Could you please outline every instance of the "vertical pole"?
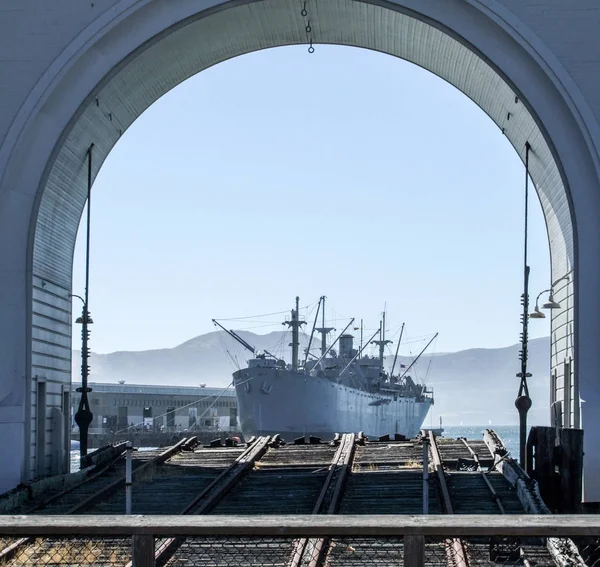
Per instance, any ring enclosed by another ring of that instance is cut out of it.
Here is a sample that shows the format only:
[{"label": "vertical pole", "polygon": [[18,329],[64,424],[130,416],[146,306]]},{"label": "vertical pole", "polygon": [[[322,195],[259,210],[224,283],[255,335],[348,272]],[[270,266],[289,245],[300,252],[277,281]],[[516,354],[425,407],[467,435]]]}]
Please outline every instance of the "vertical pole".
[{"label": "vertical pole", "polygon": [[360,336],[360,349],[362,352],[363,344],[363,319],[361,319]]},{"label": "vertical pole", "polygon": [[429,441],[426,436],[423,439],[423,506],[423,514],[427,516],[429,509],[429,496],[428,492],[429,484],[429,479],[428,468],[429,464],[428,460],[429,454]]},{"label": "vertical pole", "polygon": [[296,306],[295,310],[292,310],[292,371],[297,371],[298,367],[299,338],[298,328],[299,326],[299,297],[296,297]]},{"label": "vertical pole", "polygon": [[571,388],[572,386],[571,380],[572,376],[570,359],[569,361],[565,360],[563,364],[563,411],[564,409],[563,427],[568,428],[572,427],[572,422],[571,420],[572,396]]},{"label": "vertical pole", "polygon": [[527,471],[526,454],[527,420],[527,414],[532,404],[528,389],[527,378],[531,376],[527,371],[528,349],[528,337],[529,303],[528,288],[530,268],[528,265],[528,199],[529,177],[529,164],[530,144],[526,141],[526,147],[525,164],[526,168],[525,189],[524,235],[524,268],[523,272],[524,286],[521,302],[523,307],[522,318],[521,349],[519,354],[521,362],[521,370],[517,375],[520,379],[520,383],[518,395],[515,404],[519,414],[519,423],[520,429],[519,436],[520,464],[523,469]]},{"label": "vertical pole", "polygon": [[92,156],[93,144],[91,144],[88,150],[87,195],[87,220],[86,243],[86,259],[85,290],[81,320],[82,324],[82,349],[81,356],[82,360],[81,369],[81,376],[82,382],[81,387],[76,390],[81,393],[81,397],[75,419],[80,431],[80,460],[87,455],[88,443],[88,429],[93,420],[93,415],[89,406],[88,393],[92,391],[88,387],[88,377],[89,371],[88,360],[89,356],[88,343],[88,325],[90,321],[89,314],[89,267],[90,245],[91,197],[92,173]]},{"label": "vertical pole", "polygon": [[154,537],[153,535],[134,535],[132,538],[132,567],[155,567],[155,560]]},{"label": "vertical pole", "polygon": [[130,515],[132,512],[132,442],[128,441],[126,445],[126,510],[125,514]]},{"label": "vertical pole", "polygon": [[379,348],[379,360],[382,367],[383,367],[384,357],[384,348],[385,342],[383,337],[384,335],[384,327],[383,329],[384,322],[380,322],[379,341],[377,341]]},{"label": "vertical pole", "polygon": [[424,567],[424,551],[425,545],[424,536],[410,535],[404,535],[404,567]]},{"label": "vertical pole", "polygon": [[[577,429],[581,428],[580,417],[580,402],[579,381],[577,376],[574,372],[572,377],[573,383],[573,427]],[[570,358],[570,368],[573,368],[573,362]]]},{"label": "vertical pole", "polygon": [[323,301],[322,324],[321,348],[321,356],[323,357],[325,354],[327,350],[326,338],[325,323],[325,296],[322,297]]}]

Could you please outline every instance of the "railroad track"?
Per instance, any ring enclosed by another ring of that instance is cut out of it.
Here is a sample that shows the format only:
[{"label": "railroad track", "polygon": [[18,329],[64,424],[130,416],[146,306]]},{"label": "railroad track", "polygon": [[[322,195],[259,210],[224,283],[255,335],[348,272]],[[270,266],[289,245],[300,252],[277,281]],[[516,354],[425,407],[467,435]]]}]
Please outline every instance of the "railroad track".
[{"label": "railroad track", "polygon": [[[514,490],[509,490],[507,481],[498,471],[484,469],[483,463],[489,464],[490,451],[486,444],[470,442],[463,438],[438,444],[437,438],[430,432],[431,451],[442,496],[446,513],[491,514],[523,514],[524,510]],[[540,538],[530,538],[523,540],[512,538],[469,538],[468,540],[452,539],[445,542],[446,553],[449,567],[467,567],[484,562],[502,564],[519,564],[525,567],[563,567],[568,564],[578,564],[550,552],[545,542]],[[450,455],[451,465],[459,469],[445,476],[444,469],[446,464],[441,457],[442,451]]]},{"label": "railroad track", "polygon": [[[430,448],[433,464],[434,472],[437,476],[440,498],[442,502],[443,510],[445,514],[454,514],[454,509],[447,484],[442,460],[437,443],[437,438],[430,430],[429,435]],[[466,546],[464,541],[458,538],[449,538],[444,543],[447,561],[449,567],[468,567]]]},{"label": "railroad track", "polygon": [[[493,458],[485,443],[439,439],[431,433],[417,440],[364,443],[360,436],[343,435],[330,444],[284,445],[277,438],[260,437],[246,447],[199,449],[192,453],[172,448],[170,455],[146,454],[145,461],[136,468],[136,480],[133,491],[133,514],[374,514],[422,514],[424,509],[424,485],[428,490],[427,513],[523,513],[520,503],[503,474],[486,468]],[[196,567],[219,564],[280,565],[284,567],[326,567],[401,564],[404,553],[404,538],[306,538],[300,539],[162,538],[155,543],[156,567]],[[566,566],[552,557],[540,540],[523,541],[447,538],[425,543],[427,567],[470,567],[479,563],[519,563],[525,567]],[[91,541],[82,538],[75,540],[25,540],[0,561],[0,565],[117,565],[130,567],[130,539],[120,538]],[[124,493],[114,481],[90,496],[82,496],[76,513],[123,513]],[[423,470],[424,449],[428,457],[427,471]],[[47,507],[58,506],[65,493]]]},{"label": "railroad track", "polygon": [[[254,467],[255,463],[267,452],[271,437],[259,437],[240,455],[236,459],[234,463],[225,470],[207,486],[180,511],[180,515],[193,514],[204,514],[210,512],[229,492],[235,484]],[[172,564],[174,555],[186,544],[186,538],[169,538],[158,541],[155,547],[155,562],[157,566]],[[127,563],[127,567],[131,567],[131,563]]]},{"label": "railroad track", "polygon": [[[356,445],[354,461],[340,505],[339,512],[343,514],[422,514],[424,477],[423,464],[423,446],[418,439],[407,441],[371,442]],[[404,538],[354,538],[333,538],[329,543],[325,564],[332,567],[343,566],[383,566],[402,565],[404,552]],[[429,502],[428,513],[439,513],[440,509],[437,494],[437,485],[428,481]]]},{"label": "railroad track", "polygon": [[[346,434],[342,437],[330,467],[329,472],[313,509],[312,514],[336,514],[339,508],[343,492],[349,476],[355,452],[355,434]],[[328,550],[328,538],[311,539],[303,538],[294,542],[294,549],[288,567],[300,567],[304,565],[311,567],[316,567],[320,565],[325,554]]]},{"label": "railroad track", "polygon": [[[198,449],[193,452],[179,452],[159,467],[151,467],[137,476],[132,489],[132,513],[148,515],[180,514],[184,508],[238,458],[244,449],[237,447],[232,448],[206,448]],[[125,509],[125,491],[117,491],[84,511],[85,514],[121,514]]]},{"label": "railroad track", "polygon": [[[469,551],[473,554],[474,550],[480,554],[487,550],[493,560],[497,562],[519,562],[526,567],[542,565],[555,566],[555,562],[541,540],[535,545],[527,545],[515,540],[493,538],[485,549],[481,549],[482,545],[475,542],[471,543]],[[491,479],[502,477],[499,473],[487,473],[483,470],[479,456],[470,442],[463,438],[458,439],[470,453],[476,465],[476,469],[485,484],[500,514],[520,513],[524,512],[521,508],[514,510],[506,506],[501,495],[496,489]],[[486,453],[490,451],[486,448]]]},{"label": "railroad track", "polygon": [[[340,508],[341,514],[372,514],[375,502],[377,514],[423,514],[423,446],[414,440],[388,443],[372,442],[357,447],[352,471]],[[437,497],[437,485],[429,482],[429,513],[440,513]]]},{"label": "railroad track", "polygon": [[[217,486],[212,491],[214,506],[209,510],[195,510],[191,513],[239,514],[336,513],[352,463],[355,436],[350,434],[340,437],[337,448],[331,444],[271,446],[261,459],[256,461],[253,470],[225,494],[220,493]],[[162,553],[160,548],[155,556],[157,566],[182,567],[217,562],[224,564],[279,565],[295,566],[306,565],[316,565],[321,562],[327,551],[327,540],[319,538],[279,539],[226,540],[217,538],[192,539],[188,537],[168,553]]]},{"label": "railroad track", "polygon": [[[87,513],[93,513],[95,504],[108,498],[120,488],[125,486],[124,467],[115,466],[124,459],[121,454],[102,470],[79,483],[57,494],[30,509],[29,513],[60,514],[67,515]],[[57,561],[62,558],[69,548],[64,541],[54,539],[23,538],[8,542],[2,542],[4,546],[0,553],[0,565],[3,567],[40,564],[45,565],[61,564]],[[174,455],[190,446],[191,439],[184,438],[172,447],[165,450],[142,452],[132,473],[133,476],[139,476],[152,467],[163,464]],[[110,540],[106,539],[101,542],[102,553],[111,564],[120,556],[119,551],[123,545],[121,539]],[[95,558],[97,546],[88,550]],[[81,550],[73,555],[73,562],[81,555]],[[125,546],[121,555],[127,558],[128,551]],[[57,549],[58,545],[63,551]]]}]

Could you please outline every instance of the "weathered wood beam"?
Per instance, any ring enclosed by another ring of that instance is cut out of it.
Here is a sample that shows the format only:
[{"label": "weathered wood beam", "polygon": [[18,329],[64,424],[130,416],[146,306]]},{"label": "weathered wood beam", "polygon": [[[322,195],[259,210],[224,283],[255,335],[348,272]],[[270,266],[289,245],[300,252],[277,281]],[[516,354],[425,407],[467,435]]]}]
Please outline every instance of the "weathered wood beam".
[{"label": "weathered wood beam", "polygon": [[451,517],[440,515],[413,516],[405,515],[300,515],[278,516],[221,516],[217,515],[197,516],[163,515],[158,516],[90,515],[66,516],[0,516],[0,536],[121,536],[141,535],[174,536],[318,537],[323,536],[342,536],[387,537],[409,535],[438,536],[492,536],[553,537],[600,536],[600,515],[529,515],[455,515]]},{"label": "weathered wood beam", "polygon": [[[508,452],[497,434],[492,430],[486,430],[484,434],[484,441],[492,453],[496,455],[495,469],[499,470],[515,490],[524,510],[530,514],[547,515],[556,518],[566,516],[553,516],[541,497],[538,483],[529,477],[516,461],[508,456]],[[546,546],[558,567],[577,566],[585,567],[585,563],[577,547],[566,533],[557,534],[553,537],[549,537]]]}]

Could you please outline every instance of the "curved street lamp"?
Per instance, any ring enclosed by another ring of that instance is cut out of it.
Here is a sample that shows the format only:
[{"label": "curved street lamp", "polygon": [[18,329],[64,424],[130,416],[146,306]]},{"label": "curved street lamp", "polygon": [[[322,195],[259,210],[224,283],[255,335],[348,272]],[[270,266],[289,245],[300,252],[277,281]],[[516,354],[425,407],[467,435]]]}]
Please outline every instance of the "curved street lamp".
[{"label": "curved street lamp", "polygon": [[539,306],[539,300],[542,295],[549,292],[548,301],[542,305],[542,309],[550,310],[555,309],[561,309],[561,304],[554,299],[554,288],[560,281],[569,279],[569,274],[568,274],[553,282],[552,287],[539,293],[536,299],[535,307],[533,312],[529,314],[529,318],[534,319],[541,319],[546,317],[544,313],[540,311]]},{"label": "curved street lamp", "polygon": [[547,302],[542,305],[542,309],[558,309],[562,306],[553,299],[553,289],[548,289],[539,293],[536,299],[534,311],[528,315],[530,319],[542,319],[546,317],[544,313],[540,311],[539,304],[539,298],[545,293],[551,292]]}]

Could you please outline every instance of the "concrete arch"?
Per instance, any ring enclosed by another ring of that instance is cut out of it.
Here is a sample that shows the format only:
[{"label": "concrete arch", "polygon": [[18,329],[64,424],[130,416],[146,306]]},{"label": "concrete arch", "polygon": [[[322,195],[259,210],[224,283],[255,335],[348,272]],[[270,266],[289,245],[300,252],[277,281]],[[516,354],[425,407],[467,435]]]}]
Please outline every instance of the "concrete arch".
[{"label": "concrete arch", "polygon": [[[1,489],[38,473],[60,470],[65,456],[57,454],[60,439],[42,435],[53,415],[38,408],[38,383],[44,383],[45,408],[60,407],[65,386],[70,383],[71,289],[72,256],[78,224],[85,203],[86,151],[94,142],[95,174],[123,131],[155,100],[193,74],[233,56],[274,46],[307,43],[306,20],[300,15],[301,5],[295,0],[233,1],[181,0],[171,3],[158,0],[104,0],[97,2],[105,11],[87,20],[79,15],[76,0],[69,0],[73,12],[60,27],[70,39],[59,49],[12,115],[0,151],[0,240],[16,244],[0,253],[0,269],[4,275],[2,305],[6,309],[0,330],[7,343],[0,348],[0,369],[9,379],[0,381],[0,428],[24,447],[23,457]],[[600,391],[596,393],[594,373],[600,362],[593,340],[593,331],[600,331],[600,305],[595,292],[600,282],[600,274],[591,261],[600,253],[600,230],[595,219],[600,213],[599,125],[584,96],[550,49],[507,8],[511,0],[389,0],[310,0],[307,4],[315,43],[330,43],[375,49],[410,61],[449,81],[477,104],[500,126],[522,158],[526,140],[532,145],[531,171],[547,222],[551,252],[553,281],[570,274],[557,288],[557,297],[565,307],[553,317],[552,367],[556,377],[553,390],[555,399],[566,401],[565,422],[579,425],[578,387],[587,403],[582,422],[586,428],[586,471],[600,470],[600,453],[591,431],[594,411],[600,410]],[[587,499],[600,500],[600,487],[586,483]]]}]

